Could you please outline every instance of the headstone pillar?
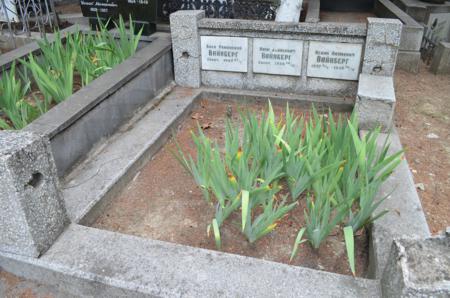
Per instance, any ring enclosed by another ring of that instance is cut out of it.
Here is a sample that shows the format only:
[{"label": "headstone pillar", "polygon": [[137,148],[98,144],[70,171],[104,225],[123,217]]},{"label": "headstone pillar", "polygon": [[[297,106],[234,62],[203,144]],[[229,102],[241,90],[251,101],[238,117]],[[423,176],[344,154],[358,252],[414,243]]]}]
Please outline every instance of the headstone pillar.
[{"label": "headstone pillar", "polygon": [[398,20],[394,19],[374,18],[368,18],[368,28],[362,70],[359,78],[358,91],[355,105],[355,109],[358,114],[361,128],[366,130],[381,126],[383,131],[389,130],[392,126],[396,99],[395,95],[393,78],[401,36],[402,28],[402,23]]},{"label": "headstone pillar", "polygon": [[361,74],[359,78],[357,99],[356,101],[355,108],[358,114],[360,126],[361,129],[368,130],[381,126],[382,131],[388,131],[392,126],[396,100],[394,88],[393,78],[386,76],[378,76],[366,74]]},{"label": "headstone pillar", "polygon": [[175,81],[180,86],[185,87],[198,88],[201,84],[201,60],[200,37],[198,29],[198,21],[205,17],[205,12],[202,10],[180,10],[170,15],[170,22],[172,41],[172,47],[174,62]]},{"label": "headstone pillar", "polygon": [[368,22],[367,36],[366,41],[365,52],[362,70],[362,73],[366,74],[386,76],[393,76],[395,68],[398,50],[400,44],[402,28],[402,23],[396,19],[375,18],[367,18]]},{"label": "headstone pillar", "polygon": [[67,216],[64,204],[58,186],[58,181],[56,169],[48,140],[29,132],[0,131],[0,138],[0,234],[0,251],[33,257],[38,257],[50,247],[62,231],[69,220]]}]

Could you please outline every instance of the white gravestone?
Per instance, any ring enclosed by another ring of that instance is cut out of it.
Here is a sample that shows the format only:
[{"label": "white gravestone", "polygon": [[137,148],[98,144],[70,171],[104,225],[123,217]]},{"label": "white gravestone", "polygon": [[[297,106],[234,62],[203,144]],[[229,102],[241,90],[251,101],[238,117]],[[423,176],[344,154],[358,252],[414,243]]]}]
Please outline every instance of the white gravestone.
[{"label": "white gravestone", "polygon": [[299,22],[300,20],[300,15],[301,13],[303,0],[281,0],[280,5],[277,11],[275,21],[278,22]]},{"label": "white gravestone", "polygon": [[303,41],[293,40],[269,39],[254,39],[253,44],[253,72],[256,73],[275,74],[284,75],[300,76],[301,72],[303,45]]},{"label": "white gravestone", "polygon": [[328,78],[346,80],[357,80],[359,75],[361,62],[362,44],[339,43],[331,42],[321,42],[311,41],[309,48],[307,75],[311,77]]},{"label": "white gravestone", "polygon": [[[0,1],[0,21],[3,22],[8,22],[6,21],[15,22],[19,22],[18,14],[17,11],[15,1],[9,0],[5,0],[4,2],[5,6],[2,5],[2,1]],[[6,6],[6,11],[5,9]]]},{"label": "white gravestone", "polygon": [[223,71],[236,72],[247,72],[248,46],[248,38],[232,37],[205,36],[201,36],[201,52],[202,70],[209,70]]}]

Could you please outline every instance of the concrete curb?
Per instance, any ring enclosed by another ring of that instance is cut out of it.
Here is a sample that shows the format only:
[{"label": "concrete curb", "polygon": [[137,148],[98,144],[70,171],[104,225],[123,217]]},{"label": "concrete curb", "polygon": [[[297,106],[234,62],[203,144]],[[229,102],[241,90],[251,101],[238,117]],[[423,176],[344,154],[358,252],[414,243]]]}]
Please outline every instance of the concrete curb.
[{"label": "concrete curb", "polygon": [[[414,184],[413,178],[406,160],[403,160],[393,173],[382,185],[379,191],[378,198],[380,199],[388,196],[380,206],[380,210],[387,209],[388,213],[373,223],[371,237],[371,245],[369,249],[369,277],[380,279],[387,262],[393,240],[400,237],[429,237],[430,233],[417,191]],[[389,154],[403,150],[398,134],[395,129],[389,134],[381,134],[378,141],[380,147],[388,137],[390,142]]]}]

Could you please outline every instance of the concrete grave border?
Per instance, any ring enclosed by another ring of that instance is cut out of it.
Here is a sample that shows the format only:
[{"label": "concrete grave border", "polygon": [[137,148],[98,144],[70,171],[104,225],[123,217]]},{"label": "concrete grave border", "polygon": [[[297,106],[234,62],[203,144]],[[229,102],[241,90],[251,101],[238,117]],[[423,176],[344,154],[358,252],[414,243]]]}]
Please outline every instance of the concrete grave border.
[{"label": "concrete grave border", "polygon": [[[359,113],[372,104],[381,105],[380,113],[391,112],[396,99],[393,90],[385,94],[371,92],[370,84],[363,83],[373,76],[390,86],[391,72],[390,63],[383,74],[374,74],[370,65],[378,62],[377,57],[367,62],[366,70],[355,101],[323,95],[303,95],[264,91],[223,89],[213,87],[189,88],[175,87],[171,82],[173,77],[170,40],[166,34],[117,67],[78,92],[66,101],[25,129],[50,140],[56,165],[60,169],[61,193],[71,224],[39,258],[0,251],[0,266],[5,270],[20,276],[53,285],[79,296],[125,296],[129,297],[156,296],[221,296],[230,297],[263,296],[284,297],[288,296],[305,297],[318,296],[381,297],[380,281],[394,238],[406,236],[429,237],[429,231],[407,162],[403,161],[380,189],[379,198],[389,195],[380,208],[386,208],[392,211],[372,225],[369,253],[369,279],[352,277],[230,254],[126,235],[87,227],[111,200],[116,192],[125,186],[165,143],[171,132],[192,108],[196,101],[206,98],[216,100],[266,100],[270,98],[274,103],[288,101],[298,105],[322,104],[340,110],[349,111],[355,105]],[[355,30],[364,35],[366,31],[374,30],[373,38],[366,40],[366,52],[376,49],[389,26],[398,27],[398,21],[381,24],[375,19],[369,27]],[[283,32],[292,31],[296,34],[309,34],[314,24],[299,26],[286,24]],[[382,134],[382,138],[389,138],[392,143],[391,151],[403,149],[395,129],[391,134]],[[261,32],[274,29],[265,23],[244,23],[240,29],[256,28]],[[67,148],[77,146],[75,157],[64,159]],[[323,24],[313,30],[329,32],[330,28]],[[237,26],[225,20],[217,26]],[[396,54],[395,41],[387,51]],[[123,113],[117,114],[118,106]]]},{"label": "concrete grave border", "polygon": [[[153,296],[213,296],[236,297],[246,296],[259,297],[267,296],[282,297],[290,296],[303,297],[320,296],[381,297],[380,278],[394,237],[406,235],[411,236],[428,236],[429,232],[406,160],[383,185],[380,191],[380,197],[392,193],[381,208],[400,209],[402,213],[391,212],[374,224],[371,235],[370,257],[371,279],[358,278],[213,251],[121,234],[88,227],[80,224],[89,224],[108,202],[112,198],[112,194],[125,185],[152,156],[164,145],[172,130],[187,114],[196,102],[204,98],[216,100],[260,100],[265,101],[269,98],[276,102],[296,100],[293,104],[308,105],[318,101],[344,111],[352,110],[353,102],[323,97],[302,97],[285,94],[210,88],[195,89],[177,87],[166,89],[146,105],[131,121],[120,128],[117,133],[107,140],[108,145],[95,150],[65,178],[62,188],[62,196],[72,223],[48,250],[39,259],[0,252],[0,265],[3,269],[23,277],[54,285],[79,296],[125,296],[130,297]],[[392,150],[402,149],[397,134],[394,130],[391,135],[383,134],[392,141]]]}]

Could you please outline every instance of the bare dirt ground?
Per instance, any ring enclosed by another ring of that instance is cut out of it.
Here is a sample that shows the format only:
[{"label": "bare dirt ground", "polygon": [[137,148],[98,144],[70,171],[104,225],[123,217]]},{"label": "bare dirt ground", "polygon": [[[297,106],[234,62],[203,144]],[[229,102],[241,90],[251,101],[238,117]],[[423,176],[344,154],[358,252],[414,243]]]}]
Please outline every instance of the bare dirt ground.
[{"label": "bare dirt ground", "polygon": [[398,70],[395,75],[395,83],[397,100],[395,124],[400,135],[401,141],[406,151],[406,157],[413,174],[431,232],[435,234],[450,225],[450,75],[433,75],[423,63],[418,74],[413,74]]}]

